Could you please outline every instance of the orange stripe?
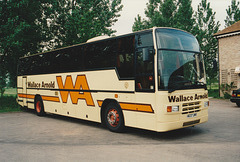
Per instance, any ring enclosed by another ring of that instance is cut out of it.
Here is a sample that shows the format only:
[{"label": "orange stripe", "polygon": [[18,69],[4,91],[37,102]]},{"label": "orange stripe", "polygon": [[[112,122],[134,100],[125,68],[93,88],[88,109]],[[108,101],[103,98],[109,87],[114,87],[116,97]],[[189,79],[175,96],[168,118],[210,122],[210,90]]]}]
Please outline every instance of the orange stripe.
[{"label": "orange stripe", "polygon": [[49,96],[41,96],[43,100],[48,101],[60,102],[59,97]]},{"label": "orange stripe", "polygon": [[[125,110],[135,111],[144,112],[154,113],[154,112],[151,105],[149,104],[143,104],[127,103],[120,103],[122,102],[119,103],[122,109]],[[96,101],[98,102],[99,107],[101,107],[103,103],[104,102],[100,100]]]},{"label": "orange stripe", "polygon": [[97,101],[99,106],[100,107],[101,107],[103,102],[104,101],[99,100]]},{"label": "orange stripe", "polygon": [[[60,102],[59,97],[51,96],[41,96],[42,98],[42,100],[47,101]],[[19,93],[18,96],[22,98],[33,99],[35,98],[35,95],[25,94],[23,94]]]},{"label": "orange stripe", "polygon": [[24,98],[34,99],[36,97],[34,95],[26,94],[18,94],[19,97]]},{"label": "orange stripe", "polygon": [[152,109],[151,105],[147,104],[139,104],[125,103],[119,103],[122,109],[125,110],[137,111],[144,112],[148,112],[153,113],[153,109]]}]

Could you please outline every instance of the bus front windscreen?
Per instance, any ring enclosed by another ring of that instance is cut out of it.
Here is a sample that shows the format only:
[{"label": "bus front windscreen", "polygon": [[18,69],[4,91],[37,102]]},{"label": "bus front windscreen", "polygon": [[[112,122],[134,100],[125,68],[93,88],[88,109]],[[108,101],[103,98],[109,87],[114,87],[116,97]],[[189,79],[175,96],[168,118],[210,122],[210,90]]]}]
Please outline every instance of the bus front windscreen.
[{"label": "bus front windscreen", "polygon": [[162,28],[164,29],[158,29],[156,33],[157,42],[158,50],[158,77],[159,79],[158,84],[159,90],[164,90],[173,91],[183,89],[206,88],[206,79],[205,74],[203,57],[200,52],[199,45],[195,37],[185,32],[178,30],[172,29],[168,29]]}]

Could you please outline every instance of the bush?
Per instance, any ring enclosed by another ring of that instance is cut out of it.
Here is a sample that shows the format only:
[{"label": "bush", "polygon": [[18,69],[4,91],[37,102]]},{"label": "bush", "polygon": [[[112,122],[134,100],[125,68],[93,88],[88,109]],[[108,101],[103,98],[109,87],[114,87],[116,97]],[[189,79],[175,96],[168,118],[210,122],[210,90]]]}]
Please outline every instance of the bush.
[{"label": "bush", "polygon": [[219,98],[219,89],[209,89],[208,92],[208,96],[211,97],[215,98]]},{"label": "bush", "polygon": [[3,96],[1,97],[0,98],[0,112],[7,112],[20,111],[20,107],[17,103],[16,100],[16,96]]},{"label": "bush", "polygon": [[227,84],[221,84],[221,87],[220,87],[223,94],[224,94],[224,98],[226,99],[230,99],[231,97],[231,92],[233,88],[236,88],[236,86],[234,86],[234,82],[232,82],[229,84],[225,83]]},{"label": "bush", "polygon": [[225,92],[224,95],[224,99],[230,99],[231,97],[231,95],[230,94]]}]

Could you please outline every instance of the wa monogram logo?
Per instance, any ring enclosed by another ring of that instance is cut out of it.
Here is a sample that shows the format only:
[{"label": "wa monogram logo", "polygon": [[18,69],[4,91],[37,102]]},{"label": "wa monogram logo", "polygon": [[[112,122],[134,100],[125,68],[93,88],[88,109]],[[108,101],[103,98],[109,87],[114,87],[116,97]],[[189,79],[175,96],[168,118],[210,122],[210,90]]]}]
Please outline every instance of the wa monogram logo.
[{"label": "wa monogram logo", "polygon": [[[75,84],[73,84],[72,76],[68,75],[65,80],[65,82],[63,85],[63,81],[61,76],[58,76],[56,77],[58,86],[60,90],[60,92],[61,98],[63,103],[67,103],[68,97],[70,93],[70,97],[73,104],[77,104],[79,99],[84,100],[85,100],[87,105],[90,106],[94,106],[94,104],[92,96],[90,92],[84,91],[85,90],[90,90],[88,85],[87,80],[85,75],[78,75],[76,78]],[[79,90],[84,90],[80,92],[79,91]]]}]

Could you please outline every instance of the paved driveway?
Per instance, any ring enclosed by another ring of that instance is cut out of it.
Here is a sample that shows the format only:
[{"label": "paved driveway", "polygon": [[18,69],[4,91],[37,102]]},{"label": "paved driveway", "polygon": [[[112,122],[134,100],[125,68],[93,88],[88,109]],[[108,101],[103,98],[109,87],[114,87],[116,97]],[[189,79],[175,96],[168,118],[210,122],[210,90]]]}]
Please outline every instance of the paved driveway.
[{"label": "paved driveway", "polygon": [[100,124],[81,120],[53,115],[48,115],[45,117],[38,117],[31,111],[27,112],[7,113],[0,114],[0,161],[240,161],[240,109],[227,100],[210,99],[209,120],[208,122],[197,126],[169,132],[165,133],[159,133],[143,130],[130,128],[124,133],[112,133],[106,129],[102,128]]}]

